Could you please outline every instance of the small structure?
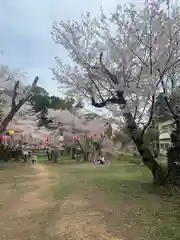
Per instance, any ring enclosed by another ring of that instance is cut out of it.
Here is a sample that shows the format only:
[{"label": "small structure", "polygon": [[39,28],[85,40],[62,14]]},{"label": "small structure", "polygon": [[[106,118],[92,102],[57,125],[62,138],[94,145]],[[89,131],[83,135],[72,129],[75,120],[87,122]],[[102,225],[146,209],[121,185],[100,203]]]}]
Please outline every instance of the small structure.
[{"label": "small structure", "polygon": [[167,150],[171,143],[170,136],[172,132],[174,125],[173,121],[171,120],[167,120],[169,121],[160,122],[158,123],[159,137],[159,146],[160,152],[165,151]]}]

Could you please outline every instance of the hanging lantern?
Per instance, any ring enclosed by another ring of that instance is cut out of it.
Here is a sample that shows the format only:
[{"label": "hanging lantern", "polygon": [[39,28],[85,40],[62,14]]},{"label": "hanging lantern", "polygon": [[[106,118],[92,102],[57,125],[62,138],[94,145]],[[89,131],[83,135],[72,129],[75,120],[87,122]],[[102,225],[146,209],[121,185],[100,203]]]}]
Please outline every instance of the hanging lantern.
[{"label": "hanging lantern", "polygon": [[10,130],[9,133],[11,135],[13,135],[15,133],[14,130]]},{"label": "hanging lantern", "polygon": [[62,134],[60,137],[60,142],[63,142],[64,140],[64,136]]},{"label": "hanging lantern", "polygon": [[73,139],[77,141],[79,139],[78,136],[74,136]]},{"label": "hanging lantern", "polygon": [[50,141],[49,140],[48,136],[46,136],[44,141],[46,142]]},{"label": "hanging lantern", "polygon": [[2,136],[2,140],[5,141],[7,137],[6,136]]}]

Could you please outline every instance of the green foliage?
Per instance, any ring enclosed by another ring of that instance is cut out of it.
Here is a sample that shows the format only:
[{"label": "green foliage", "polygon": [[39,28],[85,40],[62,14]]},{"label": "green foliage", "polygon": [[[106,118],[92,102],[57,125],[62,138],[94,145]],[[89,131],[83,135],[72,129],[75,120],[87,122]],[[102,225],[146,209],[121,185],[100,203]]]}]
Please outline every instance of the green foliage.
[{"label": "green foliage", "polygon": [[64,99],[60,98],[56,96],[49,96],[49,94],[44,88],[37,86],[39,87],[36,87],[29,101],[32,106],[35,113],[38,113],[39,122],[38,125],[41,126],[46,126],[46,128],[51,121],[47,118],[48,109],[60,109],[64,110],[66,109],[70,110],[74,109],[77,110],[83,107],[83,105],[81,101],[76,102],[75,99],[68,97]]},{"label": "green foliage", "polygon": [[74,140],[74,143],[75,147],[81,147],[81,145],[79,141],[80,140]]},{"label": "green foliage", "polygon": [[49,96],[49,94],[43,87],[37,86],[36,87],[33,92],[33,96],[39,95],[44,96]]},{"label": "green foliage", "polygon": [[4,107],[0,106],[0,120],[4,119],[3,118],[3,108]]},{"label": "green foliage", "polygon": [[52,121],[48,119],[47,115],[48,113],[48,109],[47,108],[43,108],[39,113],[38,111],[38,115],[37,115],[39,119],[38,124],[39,127],[43,126],[48,127],[49,123],[53,122]]},{"label": "green foliage", "polygon": [[85,119],[88,121],[90,121],[96,119],[100,119],[101,117],[101,116],[95,113],[88,113],[84,115]]},{"label": "green foliage", "polygon": [[51,96],[47,99],[49,99],[49,103],[48,108],[57,109],[61,109],[63,110],[68,109],[68,110],[72,109],[73,106],[75,102],[75,100],[71,98],[67,98],[63,99],[56,96]]},{"label": "green foliage", "polygon": [[10,160],[11,156],[11,152],[10,151],[7,147],[0,143],[0,162],[1,160],[6,161]]}]

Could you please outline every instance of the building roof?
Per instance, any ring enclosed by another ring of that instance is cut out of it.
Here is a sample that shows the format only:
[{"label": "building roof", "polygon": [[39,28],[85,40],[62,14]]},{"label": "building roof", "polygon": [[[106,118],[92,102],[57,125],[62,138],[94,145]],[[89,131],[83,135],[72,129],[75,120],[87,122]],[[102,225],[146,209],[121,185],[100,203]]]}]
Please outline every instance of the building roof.
[{"label": "building roof", "polygon": [[158,125],[162,127],[162,126],[166,126],[174,124],[175,123],[171,120],[167,120],[169,121],[159,122]]},{"label": "building roof", "polygon": [[166,139],[170,139],[170,134],[166,132],[167,133],[164,133],[160,134],[159,139],[161,140]]}]

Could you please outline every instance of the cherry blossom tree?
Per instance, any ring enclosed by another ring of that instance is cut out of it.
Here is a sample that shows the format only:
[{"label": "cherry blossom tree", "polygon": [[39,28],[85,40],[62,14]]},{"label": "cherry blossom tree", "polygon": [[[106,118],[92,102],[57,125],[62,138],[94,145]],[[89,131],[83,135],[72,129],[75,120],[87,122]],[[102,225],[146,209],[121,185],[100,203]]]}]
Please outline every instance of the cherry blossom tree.
[{"label": "cherry blossom tree", "polygon": [[[180,68],[180,22],[179,8],[175,5],[173,9],[173,14],[169,14],[169,10],[166,6],[167,1],[153,0],[149,2],[146,1],[143,8],[137,10],[133,5],[123,6],[118,5],[115,12],[107,17],[102,10],[99,17],[91,17],[90,13],[84,16],[81,21],[68,21],[54,22],[53,26],[52,35],[55,43],[64,47],[74,62],[73,66],[64,64],[59,57],[56,57],[56,68],[52,69],[55,78],[67,92],[80,95],[87,99],[91,100],[92,105],[98,108],[105,107],[112,111],[115,116],[123,117],[130,136],[142,157],[142,160],[152,173],[156,184],[164,184],[165,176],[164,172],[160,165],[156,162],[153,155],[143,141],[143,136],[152,120],[154,112],[155,99],[161,90],[169,86],[170,76],[179,76]],[[149,108],[151,109],[149,114]]]},{"label": "cherry blossom tree", "polygon": [[128,133],[127,135],[124,129],[120,129],[122,130],[117,130],[113,133],[112,138],[112,140],[115,146],[117,146],[119,151],[121,155],[123,155],[126,148],[130,145],[132,141],[128,135]]},{"label": "cherry blossom tree", "polygon": [[[8,133],[13,130],[14,132],[14,134],[6,136],[9,144],[10,145],[16,146],[19,141],[21,144],[26,143],[32,143],[32,141],[36,142],[36,139],[33,139],[31,134],[35,131],[36,131],[38,130],[37,125],[37,118],[33,111],[32,110],[31,106],[29,104],[25,103],[21,108],[14,116],[12,120],[11,120],[6,129],[6,133]],[[7,108],[7,112],[9,111]],[[5,113],[4,113],[5,115],[7,114]]]},{"label": "cherry blossom tree", "polygon": [[79,113],[74,113],[68,110],[64,110],[58,109],[60,110],[49,109],[48,112],[48,117],[51,121],[48,128],[54,131],[51,136],[51,144],[58,147],[60,149],[61,144],[62,140],[61,139],[63,135],[63,141],[66,146],[74,148],[74,142],[73,138],[76,134],[78,137],[79,147],[80,147],[85,159],[87,160],[86,158],[87,152],[91,152],[95,149],[94,148],[92,144],[88,144],[90,143],[91,136],[92,137],[94,141],[100,142],[102,139],[102,135],[106,131],[107,127],[104,121],[95,119],[90,121],[87,121],[86,117],[82,116],[84,115]]},{"label": "cherry blossom tree", "polygon": [[0,97],[1,111],[3,111],[3,115],[5,116],[1,118],[0,127],[0,135],[2,135],[8,125],[15,115],[21,108],[30,98],[32,93],[36,86],[38,81],[38,77],[35,78],[31,86],[26,86],[25,83],[25,79],[24,75],[18,72],[12,72],[8,67],[4,66],[0,66]]}]

